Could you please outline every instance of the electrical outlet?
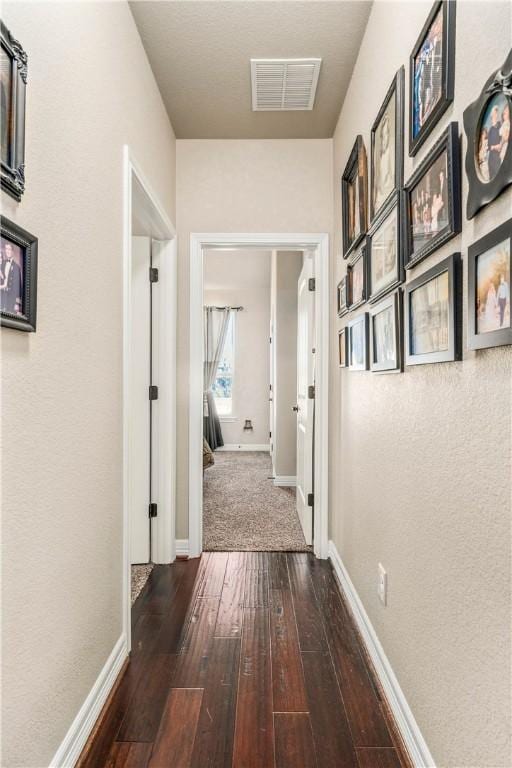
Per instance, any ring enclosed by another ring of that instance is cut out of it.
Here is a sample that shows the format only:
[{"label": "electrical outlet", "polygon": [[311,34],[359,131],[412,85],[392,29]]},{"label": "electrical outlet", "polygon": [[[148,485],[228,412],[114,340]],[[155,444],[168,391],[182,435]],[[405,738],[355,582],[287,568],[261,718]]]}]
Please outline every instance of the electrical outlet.
[{"label": "electrical outlet", "polygon": [[377,592],[380,600],[385,607],[387,603],[387,573],[380,562],[378,565],[378,583]]}]

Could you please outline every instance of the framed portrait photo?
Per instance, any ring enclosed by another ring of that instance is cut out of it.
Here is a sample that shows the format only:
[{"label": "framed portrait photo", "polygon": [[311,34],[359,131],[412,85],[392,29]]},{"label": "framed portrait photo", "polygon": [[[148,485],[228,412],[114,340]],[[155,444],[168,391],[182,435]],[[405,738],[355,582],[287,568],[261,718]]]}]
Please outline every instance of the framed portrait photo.
[{"label": "framed portrait photo", "polygon": [[0,325],[23,331],[36,331],[37,292],[37,238],[7,219],[0,216]]},{"label": "framed portrait photo", "polygon": [[337,291],[337,313],[340,318],[349,311],[348,280],[347,274],[338,282]]},{"label": "framed portrait photo", "polygon": [[0,22],[1,34],[0,95],[1,165],[1,188],[20,202],[25,187],[24,145],[25,141],[25,97],[27,78],[27,56],[20,44],[11,34],[3,22]]},{"label": "framed portrait photo", "polygon": [[461,231],[461,189],[460,166],[460,144],[457,122],[452,122],[434,145],[429,153],[405,185],[404,192],[404,216],[405,234],[404,238],[405,268],[411,268]]},{"label": "framed portrait photo", "polygon": [[401,293],[400,288],[370,309],[370,369],[375,372],[398,372],[402,370],[402,308]]},{"label": "framed portrait photo", "polygon": [[461,288],[460,281],[461,261],[459,253],[455,253],[432,268],[405,286],[405,365],[447,362],[461,359]]},{"label": "framed portrait photo", "polygon": [[347,267],[348,291],[348,306],[349,310],[353,310],[365,303],[367,299],[367,268],[366,247],[364,242],[353,254]]},{"label": "framed portrait photo", "polygon": [[367,162],[365,149],[362,136],[358,134],[342,177],[342,223],[343,245],[343,257],[346,259],[366,234],[367,224]]},{"label": "framed portrait photo", "polygon": [[368,314],[366,311],[355,318],[355,319],[349,322],[346,328],[348,335],[348,366],[351,371],[366,371],[369,367],[369,344],[368,331],[369,327]]},{"label": "framed portrait photo", "polygon": [[468,349],[479,349],[512,344],[512,331],[510,297],[510,285],[512,266],[512,218],[504,223],[469,247],[468,254]]},{"label": "framed portrait photo", "polygon": [[404,276],[402,253],[402,236],[400,224],[400,198],[396,193],[390,204],[385,208],[372,225],[368,236],[369,268],[369,299],[372,304],[403,282]]},{"label": "framed portrait photo", "polygon": [[468,220],[472,218],[481,208],[493,200],[508,186],[512,183],[512,145],[510,141],[510,120],[512,105],[512,50],[502,67],[491,75],[485,84],[479,97],[463,113],[464,128],[467,138],[467,147],[465,165],[469,185],[466,212]]},{"label": "framed portrait photo", "polygon": [[456,7],[455,0],[436,0],[412,51],[410,57],[409,140],[409,155],[414,156],[427,138],[453,99],[454,91],[455,49],[455,29]]},{"label": "framed portrait photo", "polygon": [[338,349],[339,367],[343,368],[347,367],[348,355],[347,333],[345,328],[338,331]]},{"label": "framed portrait photo", "polygon": [[396,74],[390,86],[371,130],[371,174],[370,197],[370,221],[374,219],[395,193],[402,187],[403,181],[404,105],[404,68],[402,67]]}]

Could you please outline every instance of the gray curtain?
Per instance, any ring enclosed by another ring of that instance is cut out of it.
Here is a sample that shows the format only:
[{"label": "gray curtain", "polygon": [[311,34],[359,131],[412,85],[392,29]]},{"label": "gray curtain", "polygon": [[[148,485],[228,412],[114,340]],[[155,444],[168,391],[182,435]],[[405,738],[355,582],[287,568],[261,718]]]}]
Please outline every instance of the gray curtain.
[{"label": "gray curtain", "polygon": [[212,450],[224,445],[220,423],[212,390],[216,378],[218,367],[224,348],[228,328],[231,309],[216,310],[211,307],[204,307],[204,396],[203,409],[204,436]]}]

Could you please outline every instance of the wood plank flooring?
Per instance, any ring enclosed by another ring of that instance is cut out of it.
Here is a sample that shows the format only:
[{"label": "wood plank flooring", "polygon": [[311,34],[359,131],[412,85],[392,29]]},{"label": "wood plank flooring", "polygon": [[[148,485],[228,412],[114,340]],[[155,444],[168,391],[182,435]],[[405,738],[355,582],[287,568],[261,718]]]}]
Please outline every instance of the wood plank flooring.
[{"label": "wood plank flooring", "polygon": [[155,567],[132,610],[132,651],[130,660],[78,764],[80,768],[276,768],[411,768],[396,732],[329,564],[305,553],[204,553],[203,558]]}]

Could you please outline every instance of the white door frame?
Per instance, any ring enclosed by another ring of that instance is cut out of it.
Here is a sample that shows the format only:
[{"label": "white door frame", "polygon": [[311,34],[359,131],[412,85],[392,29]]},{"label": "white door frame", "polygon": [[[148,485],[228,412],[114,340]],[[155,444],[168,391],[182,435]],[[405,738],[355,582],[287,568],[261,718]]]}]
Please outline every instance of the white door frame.
[{"label": "white door frame", "polygon": [[189,395],[189,557],[198,557],[202,551],[203,492],[202,442],[203,436],[203,251],[207,248],[244,248],[251,247],[270,250],[288,249],[299,250],[306,249],[316,251],[314,256],[316,284],[315,316],[317,337],[316,358],[315,458],[314,479],[315,504],[314,525],[314,553],[319,558],[328,558],[328,403],[329,381],[329,234],[275,233],[256,234],[224,233],[191,233],[190,238],[190,372]]},{"label": "white door frame", "polygon": [[177,270],[176,231],[128,146],[123,146],[123,396],[123,578],[122,582],[123,608],[123,629],[127,639],[128,651],[131,647],[131,591],[129,510],[130,410],[131,328],[132,309],[130,303],[132,264],[132,201],[134,177],[143,190],[151,206],[151,221],[162,243],[159,261],[159,295],[157,306],[159,331],[156,352],[158,373],[159,399],[154,414],[154,437],[153,474],[158,503],[158,516],[153,519],[152,534],[153,561],[159,563],[171,563],[175,558],[175,477],[176,455],[175,435],[176,409],[176,328]]}]

